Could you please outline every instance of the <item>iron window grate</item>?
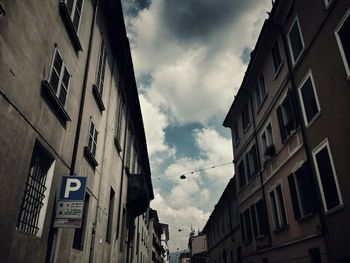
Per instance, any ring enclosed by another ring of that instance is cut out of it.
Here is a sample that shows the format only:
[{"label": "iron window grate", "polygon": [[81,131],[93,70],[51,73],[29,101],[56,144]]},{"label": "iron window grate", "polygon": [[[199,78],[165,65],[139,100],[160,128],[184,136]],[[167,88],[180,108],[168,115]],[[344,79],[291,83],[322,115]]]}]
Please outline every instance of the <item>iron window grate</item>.
[{"label": "iron window grate", "polygon": [[52,163],[52,159],[43,147],[36,143],[34,148],[29,171],[22,200],[20,212],[17,221],[17,229],[22,232],[27,233],[31,235],[36,235],[39,229],[38,224],[39,219],[40,211],[43,205],[43,201],[45,197],[47,172],[50,167]]}]

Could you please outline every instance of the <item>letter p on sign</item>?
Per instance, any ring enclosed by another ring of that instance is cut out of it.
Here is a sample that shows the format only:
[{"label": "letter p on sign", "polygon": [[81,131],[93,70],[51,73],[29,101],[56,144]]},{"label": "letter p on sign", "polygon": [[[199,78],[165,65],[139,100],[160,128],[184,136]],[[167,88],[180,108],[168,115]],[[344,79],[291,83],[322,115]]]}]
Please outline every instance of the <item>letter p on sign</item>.
[{"label": "letter p on sign", "polygon": [[70,192],[74,192],[79,190],[81,186],[81,184],[80,180],[74,178],[71,178],[67,179],[66,187],[65,189],[64,198],[69,198],[69,196]]},{"label": "letter p on sign", "polygon": [[73,201],[84,201],[86,186],[87,177],[83,176],[63,176],[62,179],[61,187],[59,196],[58,200]]}]

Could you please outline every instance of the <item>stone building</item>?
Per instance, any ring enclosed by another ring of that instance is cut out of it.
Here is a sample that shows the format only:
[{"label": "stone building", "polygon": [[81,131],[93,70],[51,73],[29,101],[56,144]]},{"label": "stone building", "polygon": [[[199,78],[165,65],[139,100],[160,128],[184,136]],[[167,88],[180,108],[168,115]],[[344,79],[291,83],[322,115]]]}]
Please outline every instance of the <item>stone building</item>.
[{"label": "stone building", "polygon": [[[0,193],[0,262],[130,262],[132,236],[136,217],[145,212],[153,196],[146,142],[128,40],[126,34],[120,1],[79,0],[41,1],[5,1],[0,2],[0,78],[2,84],[0,88],[0,124],[1,158],[0,174],[5,190]],[[56,198],[62,175],[79,175],[87,177],[87,190],[81,229],[53,228]]]},{"label": "stone building", "polygon": [[348,231],[349,212],[346,205],[349,184],[347,163],[349,158],[345,151],[349,142],[345,136],[350,128],[344,118],[350,111],[348,100],[350,95],[348,82],[349,70],[348,61],[350,57],[348,33],[350,29],[350,4],[346,1],[327,0],[293,1],[278,0],[274,2],[272,10],[264,24],[239,91],[224,121],[224,126],[231,129],[235,167],[237,211],[240,224],[240,234],[238,262],[280,262],[284,261],[303,262],[348,262],[350,255],[346,245],[349,239]]}]

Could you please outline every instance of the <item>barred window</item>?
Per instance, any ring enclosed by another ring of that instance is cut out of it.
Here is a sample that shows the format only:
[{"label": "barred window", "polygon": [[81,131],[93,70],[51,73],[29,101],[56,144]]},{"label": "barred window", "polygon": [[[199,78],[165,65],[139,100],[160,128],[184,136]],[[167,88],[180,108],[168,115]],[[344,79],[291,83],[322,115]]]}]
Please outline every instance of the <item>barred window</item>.
[{"label": "barred window", "polygon": [[52,64],[50,71],[49,80],[50,85],[55,94],[63,106],[65,105],[68,89],[70,77],[70,75],[62,58],[57,48],[56,48],[54,52],[54,56]]},{"label": "barred window", "polygon": [[40,236],[41,231],[40,231],[44,221],[46,208],[52,179],[52,171],[49,172],[54,160],[52,156],[45,150],[46,149],[37,142],[34,147],[29,170],[22,200],[16,226],[19,231],[32,235],[36,235]]}]

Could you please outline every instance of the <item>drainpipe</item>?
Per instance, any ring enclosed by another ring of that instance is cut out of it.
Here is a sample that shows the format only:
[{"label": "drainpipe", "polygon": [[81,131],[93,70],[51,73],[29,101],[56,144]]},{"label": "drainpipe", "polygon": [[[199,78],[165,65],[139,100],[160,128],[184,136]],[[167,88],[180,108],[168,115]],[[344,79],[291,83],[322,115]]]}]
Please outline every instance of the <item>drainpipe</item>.
[{"label": "drainpipe", "polygon": [[[302,122],[303,120],[301,105],[299,102],[298,97],[297,87],[296,83],[292,64],[290,56],[287,54],[288,48],[287,40],[285,35],[283,34],[283,30],[282,26],[274,22],[269,20],[271,24],[277,27],[279,32],[282,37],[283,48],[284,48],[286,55],[286,60],[292,88],[291,90],[293,94],[293,100],[297,108],[296,112],[300,121],[300,125],[302,137],[307,159],[309,161],[313,176],[315,179],[316,172],[312,164],[311,147],[307,138],[306,129]],[[321,233],[324,234],[327,230],[326,226],[324,222],[324,216],[322,212],[322,201],[318,193],[318,211],[321,227]],[[327,249],[328,250],[328,243],[327,236],[323,234],[325,243]],[[330,263],[331,262],[331,258],[327,250],[327,256]]]},{"label": "drainpipe", "polygon": [[94,10],[93,20],[91,26],[89,42],[88,49],[87,57],[87,61],[85,67],[83,83],[83,87],[80,101],[80,105],[79,109],[77,126],[76,131],[74,143],[71,163],[70,174],[73,175],[75,174],[75,169],[77,154],[79,143],[82,120],[84,109],[85,103],[85,99],[87,87],[88,78],[91,62],[92,45],[93,41],[93,37],[95,30],[95,25],[97,14],[99,4],[99,0],[96,0]]},{"label": "drainpipe", "polygon": [[256,143],[256,147],[258,156],[258,165],[260,182],[262,191],[263,199],[263,203],[265,214],[265,218],[267,229],[269,245],[270,247],[272,243],[271,237],[271,233],[270,230],[271,230],[269,222],[267,218],[268,213],[267,212],[267,207],[266,202],[267,204],[266,197],[265,188],[264,186],[262,173],[261,171],[262,167],[259,153],[260,153],[259,145],[258,140],[256,128],[254,113],[253,103],[252,94],[248,92],[243,90],[243,92],[249,96],[250,103],[251,107],[253,128],[254,134],[254,138]]}]

